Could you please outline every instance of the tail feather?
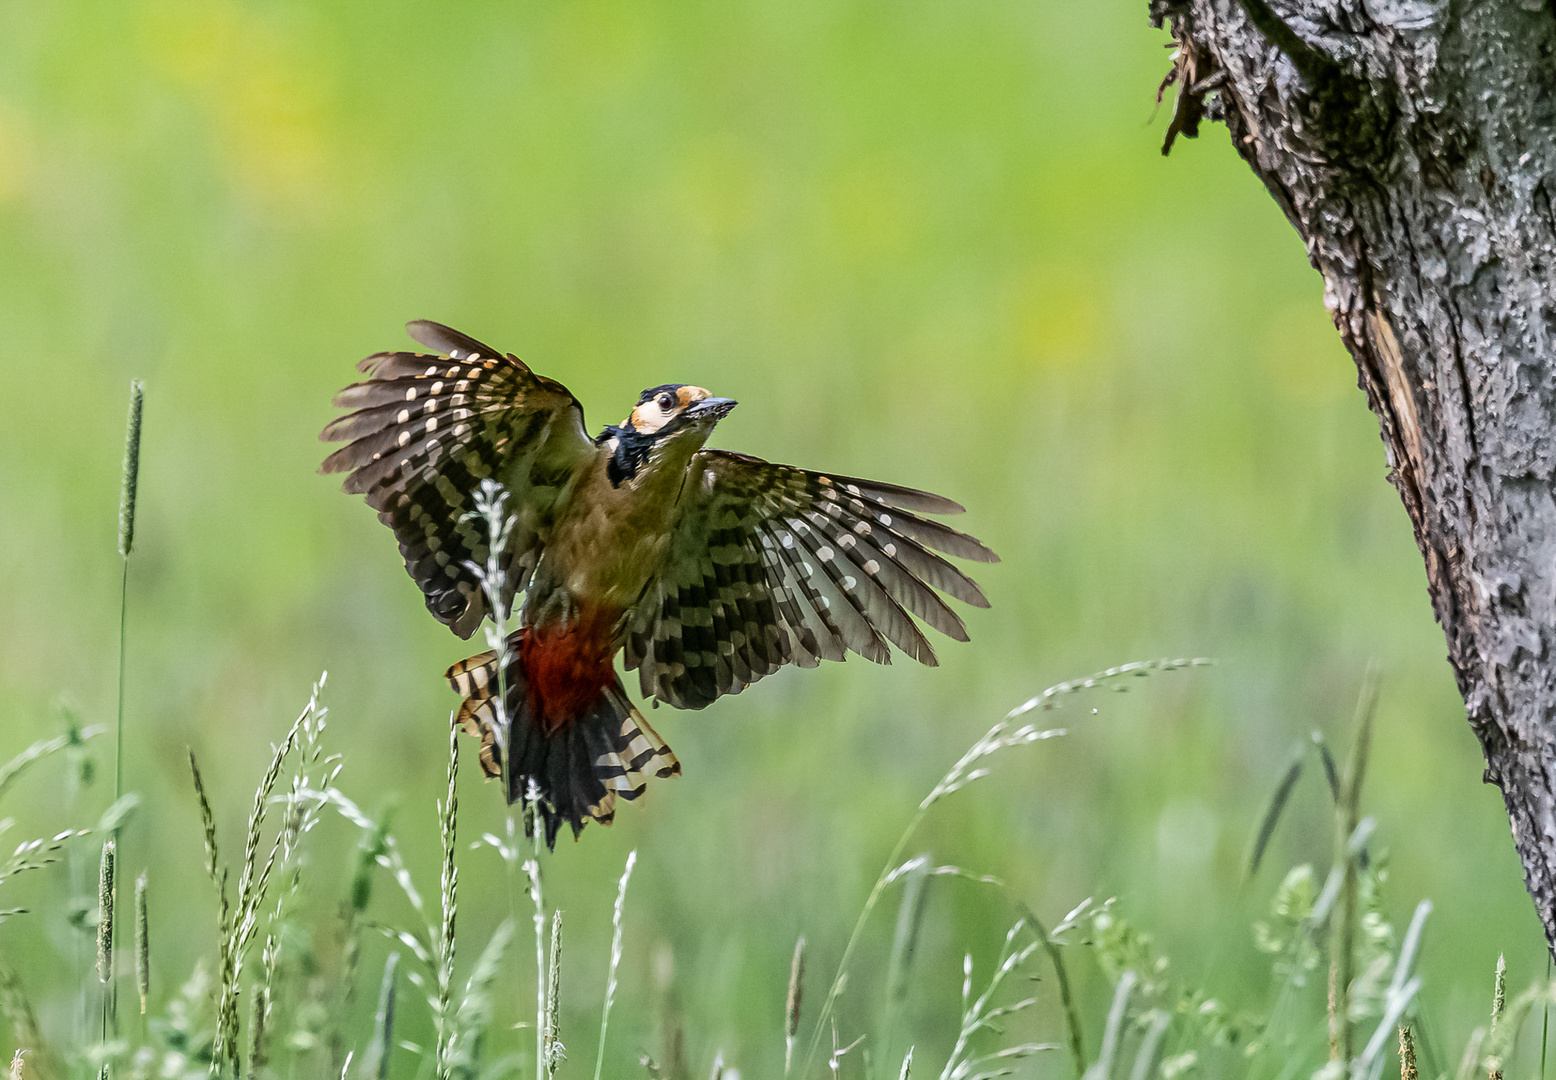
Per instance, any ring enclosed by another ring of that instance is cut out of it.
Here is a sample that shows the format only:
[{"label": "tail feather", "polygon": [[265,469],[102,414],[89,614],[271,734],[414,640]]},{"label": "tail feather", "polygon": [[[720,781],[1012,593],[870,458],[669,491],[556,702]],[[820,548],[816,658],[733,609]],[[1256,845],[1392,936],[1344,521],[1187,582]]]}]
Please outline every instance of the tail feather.
[{"label": "tail feather", "polygon": [[[565,821],[577,836],[589,820],[608,825],[614,818],[617,799],[631,801],[641,796],[649,780],[679,775],[681,766],[673,753],[627,697],[618,677],[564,727],[548,732],[531,716],[533,705],[522,662],[514,654],[505,673],[505,710],[497,708],[498,667],[495,653],[487,652],[453,665],[445,675],[452,688],[466,696],[454,720],[465,732],[481,739],[480,761],[484,775],[491,779],[503,778],[503,743],[510,754],[506,795],[509,805],[522,801],[533,783],[549,847]],[[506,726],[505,738],[498,737],[501,726]]]}]

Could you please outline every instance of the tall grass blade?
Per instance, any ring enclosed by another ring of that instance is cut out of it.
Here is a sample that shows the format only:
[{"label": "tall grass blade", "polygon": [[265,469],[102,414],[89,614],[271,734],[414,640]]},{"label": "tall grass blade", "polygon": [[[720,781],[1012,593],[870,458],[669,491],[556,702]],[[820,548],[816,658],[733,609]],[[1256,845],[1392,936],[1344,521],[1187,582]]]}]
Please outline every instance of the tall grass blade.
[{"label": "tall grass blade", "polygon": [[1067,1043],[1072,1061],[1074,1075],[1080,1080],[1087,1070],[1080,1019],[1066,965],[1061,952],[1061,942],[1053,936],[1070,928],[1091,908],[1092,902],[1089,898],[1070,912],[1055,931],[1050,932],[1045,925],[1025,903],[1012,898],[1028,926],[1047,955],[1054,972],[1065,1022]]},{"label": "tall grass blade", "polygon": [[527,876],[533,911],[537,979],[536,990],[536,1078],[545,1077],[547,1067],[545,1042],[547,977],[545,932],[546,918],[540,868],[541,832],[536,814],[538,809],[539,789],[532,779],[526,791],[525,808],[527,833],[533,842],[532,857],[524,861],[523,869]]},{"label": "tall grass blade", "polygon": [[930,862],[927,854],[909,862],[910,869],[902,876],[903,886],[900,906],[887,968],[886,995],[877,1059],[882,1069],[889,1069],[890,1056],[894,1051],[897,1028],[908,994],[908,981],[923,915]]},{"label": "tall grass blade", "polygon": [[74,730],[53,738],[37,741],[0,767],[0,797],[4,796],[13,782],[31,765],[63,750],[79,748],[84,741],[102,734],[107,730],[101,726],[91,726]]},{"label": "tall grass blade", "polygon": [[1141,1041],[1130,1075],[1130,1080],[1149,1080],[1156,1070],[1161,1044],[1171,1021],[1171,1014],[1157,1009],[1152,1015],[1145,1034]]},{"label": "tall grass blade", "polygon": [[375,1011],[373,1036],[369,1057],[364,1063],[364,1074],[377,1080],[387,1080],[390,1056],[393,1045],[396,998],[396,976],[400,953],[392,951],[386,960],[377,1007]]},{"label": "tall grass blade", "polygon": [[456,1017],[456,1043],[453,1058],[456,1075],[473,1077],[479,1074],[478,1066],[482,1038],[492,1019],[492,987],[498,975],[515,927],[512,919],[505,919],[496,929],[478,957],[466,984]]},{"label": "tall grass blade", "polygon": [[1472,1033],[1467,1043],[1458,1068],[1455,1074],[1455,1080],[1471,1080],[1481,1059],[1481,1052],[1486,1042],[1487,1030],[1483,1027],[1478,1027]]},{"label": "tall grass blade", "polygon": [[1113,1063],[1121,1043],[1129,999],[1138,979],[1134,971],[1126,970],[1119,977],[1106,1021],[1098,1058],[1085,1075],[1087,1080],[1109,1080],[1113,1071]]},{"label": "tall grass blade", "polygon": [[1341,791],[1339,769],[1332,753],[1321,732],[1315,731],[1311,736],[1321,760],[1333,802],[1338,803],[1341,798]]},{"label": "tall grass blade", "polygon": [[[609,1019],[617,987],[617,973],[623,953],[623,926],[624,904],[628,886],[636,861],[637,856],[635,848],[627,857],[623,873],[620,879],[613,911],[613,932],[606,988],[602,1011],[599,1040],[593,1080],[601,1080]],[[792,1049],[792,1031],[787,1045]]]},{"label": "tall grass blade", "polygon": [[1373,1035],[1352,1068],[1351,1075],[1356,1080],[1375,1080],[1380,1075],[1383,1063],[1382,1052],[1388,1037],[1395,1029],[1399,1021],[1418,993],[1421,986],[1421,979],[1417,977],[1409,980],[1397,994],[1391,994],[1386,1000],[1384,1013]]},{"label": "tall grass blade", "polygon": [[1263,815],[1255,839],[1245,878],[1251,880],[1257,873],[1280,818],[1301,775],[1305,760],[1305,751],[1299,748],[1274,791]]},{"label": "tall grass blade", "polygon": [[262,984],[254,989],[249,1001],[249,1036],[247,1054],[248,1067],[245,1076],[254,1077],[268,1064],[265,1051],[266,1023],[269,1008],[269,988]]},{"label": "tall grass blade", "polygon": [[1350,1018],[1351,987],[1355,976],[1355,940],[1358,921],[1358,863],[1361,851],[1355,839],[1360,825],[1360,798],[1369,756],[1372,730],[1378,697],[1378,673],[1375,666],[1369,666],[1357,703],[1355,740],[1341,778],[1341,798],[1336,807],[1336,858],[1341,877],[1332,932],[1329,1017],[1331,1060],[1339,1060],[1348,1069],[1354,1057],[1354,1033]]},{"label": "tall grass blade", "polygon": [[1541,1080],[1545,1080],[1549,1031],[1550,1009],[1550,997],[1549,990],[1551,982],[1552,958],[1547,950],[1546,961],[1546,974],[1545,978],[1547,991],[1542,1007],[1541,1051],[1540,1060],[1540,1074]]}]

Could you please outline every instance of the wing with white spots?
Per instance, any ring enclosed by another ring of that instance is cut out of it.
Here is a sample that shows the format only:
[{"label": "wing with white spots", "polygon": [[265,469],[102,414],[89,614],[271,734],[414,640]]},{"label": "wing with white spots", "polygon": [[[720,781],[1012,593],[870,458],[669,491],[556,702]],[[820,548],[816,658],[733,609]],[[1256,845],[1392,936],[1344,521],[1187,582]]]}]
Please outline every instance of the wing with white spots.
[{"label": "wing with white spots", "polygon": [[546,541],[560,491],[582,463],[598,452],[584,430],[581,406],[562,384],[535,374],[520,361],[439,324],[417,320],[406,327],[414,338],[445,355],[385,352],[368,357],[357,366],[369,377],[340,391],[334,404],[354,411],[325,427],[320,439],[348,443],[324,460],[322,473],[346,472],[345,491],[362,494],[396,534],[408,573],[423,591],[428,609],[461,637],[469,637],[486,613],[487,603],[467,562],[485,563],[488,553],[487,522],[469,517],[482,478],[502,481],[510,495],[508,511],[517,517],[504,557],[506,604],[525,586]]},{"label": "wing with white spots", "polygon": [[850,650],[878,663],[890,663],[890,645],[928,666],[938,662],[919,621],[957,640],[968,640],[963,623],[940,594],[983,608],[989,604],[975,583],[936,551],[984,563],[998,560],[980,541],[920,515],[959,513],[963,507],[939,496],[893,485],[803,470],[725,451],[702,450],[694,458],[666,564],[632,612],[625,647],[626,667],[639,669],[642,693],[682,708],[700,708],[789,664],[814,667],[820,659],[842,660]]}]

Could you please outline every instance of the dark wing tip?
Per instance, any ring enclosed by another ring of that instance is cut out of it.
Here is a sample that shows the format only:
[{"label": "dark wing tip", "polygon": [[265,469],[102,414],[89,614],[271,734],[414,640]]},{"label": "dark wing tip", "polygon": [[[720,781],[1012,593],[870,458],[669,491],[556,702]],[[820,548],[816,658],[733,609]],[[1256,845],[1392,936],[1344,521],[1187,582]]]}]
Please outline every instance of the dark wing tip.
[{"label": "dark wing tip", "polygon": [[393,357],[395,353],[382,350],[369,355],[356,363],[357,370],[363,372],[371,377],[377,367],[381,365],[384,361]]},{"label": "dark wing tip", "polygon": [[947,515],[965,513],[965,507],[955,501],[930,492],[885,482],[835,474],[826,473],[821,475],[851,491],[891,507],[914,512]]},{"label": "dark wing tip", "polygon": [[[352,447],[348,446],[339,449],[329,455],[321,464],[318,470],[320,474],[331,474],[350,471],[354,467],[354,463],[350,460],[349,453]],[[319,437],[325,441],[328,429]]]},{"label": "dark wing tip", "polygon": [[503,355],[494,348],[443,324],[428,320],[412,320],[406,324],[407,333],[420,344],[456,358],[468,356],[479,356],[490,359],[498,359]]}]

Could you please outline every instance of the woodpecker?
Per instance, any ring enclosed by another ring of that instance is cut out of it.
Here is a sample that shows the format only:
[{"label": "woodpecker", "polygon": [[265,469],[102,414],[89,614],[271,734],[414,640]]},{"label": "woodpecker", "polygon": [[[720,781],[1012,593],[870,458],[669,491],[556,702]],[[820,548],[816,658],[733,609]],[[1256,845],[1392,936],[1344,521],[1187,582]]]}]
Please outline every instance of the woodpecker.
[{"label": "woodpecker", "polygon": [[490,612],[475,569],[488,561],[488,527],[470,513],[483,478],[503,484],[515,522],[497,562],[503,569],[502,607],[524,594],[500,679],[496,653],[486,652],[453,665],[444,676],[464,700],[455,721],[480,740],[483,772],[505,781],[510,805],[535,788],[549,846],[564,821],[577,837],[588,821],[611,822],[617,800],[637,799],[650,778],[679,774],[677,758],[630,700],[614,665],[619,653],[647,700],[697,710],[790,664],[807,668],[854,653],[889,664],[892,646],[926,666],[938,663],[919,621],[958,641],[968,640],[963,622],[940,594],[980,608],[989,603],[974,581],[936,552],[978,562],[999,561],[980,541],[924,516],[961,513],[956,502],[912,488],[787,466],[704,446],[716,425],[737,403],[695,385],[667,384],[646,389],[624,421],[589,437],[580,403],[562,384],[534,372],[520,360],[437,323],[414,320],[406,330],[435,354],[380,351],[359,363],[366,376],[333,399],[350,413],[326,426],[320,439],[347,443],[324,460],[321,473],[347,473],[344,490],[361,494],[395,534],[409,574],[421,589],[430,613],[465,639]]}]

